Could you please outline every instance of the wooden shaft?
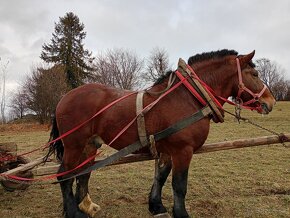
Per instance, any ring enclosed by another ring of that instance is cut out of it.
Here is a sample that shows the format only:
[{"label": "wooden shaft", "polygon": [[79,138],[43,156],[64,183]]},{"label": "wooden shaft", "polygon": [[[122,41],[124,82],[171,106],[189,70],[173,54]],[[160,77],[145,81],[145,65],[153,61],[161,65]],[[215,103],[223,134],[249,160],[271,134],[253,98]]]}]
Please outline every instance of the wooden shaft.
[{"label": "wooden shaft", "polygon": [[[215,151],[233,149],[240,148],[257,146],[262,145],[267,145],[271,144],[280,143],[280,140],[278,136],[274,135],[270,136],[260,137],[257,138],[241,139],[230,141],[218,142],[216,143],[206,144],[203,146],[198,150],[194,153],[200,153],[211,152]],[[290,133],[288,133],[283,135],[289,139],[285,141],[288,142],[290,141]]]},{"label": "wooden shaft", "polygon": [[[40,157],[42,158],[39,158],[33,161],[26,164],[20,166],[16,168],[10,170],[3,173],[1,174],[6,175],[15,175],[20,172],[24,172],[25,171],[30,170],[36,166],[41,164],[42,162],[43,164],[43,158],[45,157]],[[1,181],[1,176],[0,179]]]},{"label": "wooden shaft", "polygon": [[[255,138],[245,139],[241,139],[230,141],[221,142],[206,144],[194,153],[196,154],[224,150],[240,148],[256,146],[262,145],[266,145],[280,143],[280,139],[275,135],[271,135],[273,136],[268,136]],[[116,162],[110,165],[116,165],[129,163],[141,161],[151,160],[155,159],[149,154],[133,154],[127,156]],[[14,175],[20,172],[30,170],[36,166],[43,163],[43,156],[29,163],[16,168],[5,172],[4,175]],[[59,167],[59,163],[54,165],[42,167],[39,167],[33,170],[34,175],[46,175],[56,173]],[[286,133],[288,134],[283,134],[289,139],[285,142],[290,142],[290,133]],[[96,162],[103,160],[101,159],[96,159]],[[5,179],[0,176],[0,181]]]}]

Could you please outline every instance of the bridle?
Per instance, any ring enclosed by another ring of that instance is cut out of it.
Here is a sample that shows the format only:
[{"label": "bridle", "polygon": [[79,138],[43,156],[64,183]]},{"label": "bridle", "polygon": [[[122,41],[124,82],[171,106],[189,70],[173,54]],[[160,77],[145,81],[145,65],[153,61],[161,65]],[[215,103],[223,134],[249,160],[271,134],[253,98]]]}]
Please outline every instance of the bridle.
[{"label": "bridle", "polygon": [[[238,93],[236,98],[236,102],[241,105],[246,106],[253,103],[259,102],[259,99],[263,94],[267,88],[267,87],[263,82],[263,88],[259,93],[255,93],[253,92],[245,86],[243,82],[241,69],[240,62],[238,58],[236,58],[238,73],[238,78],[239,82],[238,87],[239,88]],[[253,97],[251,100],[244,102],[242,101],[241,96],[243,92],[247,92],[249,94]]]}]

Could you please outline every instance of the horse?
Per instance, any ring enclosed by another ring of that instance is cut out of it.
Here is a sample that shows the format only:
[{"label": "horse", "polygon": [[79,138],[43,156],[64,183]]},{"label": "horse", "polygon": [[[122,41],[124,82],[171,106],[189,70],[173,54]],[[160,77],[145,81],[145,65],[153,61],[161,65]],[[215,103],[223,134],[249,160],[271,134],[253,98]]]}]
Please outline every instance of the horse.
[{"label": "horse", "polygon": [[[59,173],[73,169],[89,157],[95,155],[101,144],[110,142],[136,115],[136,94],[132,91],[119,89],[96,83],[94,84],[86,84],[72,90],[62,97],[56,108],[54,123],[51,133],[53,140],[72,129],[117,99],[130,95],[104,111],[81,128],[51,145],[50,154],[53,150],[61,160],[61,165],[59,169]],[[258,113],[268,114],[275,104],[275,100],[270,91],[259,78],[252,60],[255,51],[245,55],[240,55],[234,50],[222,50],[204,53],[193,56],[188,59],[188,64],[196,73],[201,80],[211,87],[215,94],[222,97],[217,99],[222,106],[225,102],[221,99],[226,99],[232,96],[242,102],[249,102],[248,106],[259,107]],[[208,115],[183,129],[167,137],[155,142],[155,148],[159,156],[155,169],[155,175],[149,198],[149,210],[152,215],[166,214],[167,210],[161,201],[162,188],[172,169],[172,184],[174,203],[172,211],[174,218],[189,217],[185,204],[185,198],[187,191],[188,172],[193,153],[203,145],[209,135],[210,121],[214,116]],[[181,85],[163,98],[150,110],[144,114],[146,134],[151,135],[162,130],[197,111],[201,110],[202,106],[199,100],[191,94],[185,86]],[[94,217],[100,209],[98,205],[92,202],[88,190],[88,183],[91,173],[87,173],[74,178],[58,177],[62,193],[64,214],[68,218]],[[177,77],[173,80],[174,71],[170,71],[155,82],[153,86],[144,92],[143,101],[144,107],[152,103],[167,89],[181,81]],[[110,145],[114,149],[119,150],[134,142],[139,140],[137,120]],[[151,153],[148,146],[137,151],[141,153]],[[76,179],[76,190],[74,195],[72,186]],[[238,75],[239,68],[241,69]]]}]

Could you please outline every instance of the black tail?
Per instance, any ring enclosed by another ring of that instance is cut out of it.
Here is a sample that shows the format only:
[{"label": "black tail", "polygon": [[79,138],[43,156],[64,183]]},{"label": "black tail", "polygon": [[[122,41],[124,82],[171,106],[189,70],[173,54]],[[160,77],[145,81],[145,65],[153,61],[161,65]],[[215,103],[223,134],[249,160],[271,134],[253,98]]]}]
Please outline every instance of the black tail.
[{"label": "black tail", "polygon": [[[57,141],[53,143],[49,146],[49,150],[47,154],[44,159],[46,162],[48,158],[51,155],[56,153],[56,158],[60,161],[62,161],[64,150],[63,144],[61,140],[57,140]],[[50,142],[55,139],[59,137],[59,131],[57,125],[56,117],[54,116],[53,120],[52,121],[52,128],[51,130],[49,142]]]}]

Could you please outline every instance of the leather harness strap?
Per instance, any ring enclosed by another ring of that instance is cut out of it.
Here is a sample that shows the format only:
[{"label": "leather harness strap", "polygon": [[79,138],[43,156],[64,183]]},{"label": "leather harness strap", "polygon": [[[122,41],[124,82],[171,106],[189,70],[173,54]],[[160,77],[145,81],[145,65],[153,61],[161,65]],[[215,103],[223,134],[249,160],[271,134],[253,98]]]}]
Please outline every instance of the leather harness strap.
[{"label": "leather harness strap", "polygon": [[136,107],[137,123],[138,135],[140,142],[144,147],[149,144],[148,141],[146,132],[145,123],[144,114],[142,113],[143,107],[143,97],[144,93],[145,92],[141,91],[137,93],[136,102]]},{"label": "leather harness strap", "polygon": [[[70,175],[70,174],[66,177],[53,183],[59,183],[66,180],[74,178],[81,175],[87,174],[94,170],[98,169],[113,163],[119,160],[123,157],[136,151],[144,147],[142,145],[139,141],[134,142],[136,143],[131,144],[115,153],[106,158],[101,161],[95,163],[84,170],[74,175]],[[181,120],[165,129],[153,135],[155,141],[159,141],[166,138],[173,134],[202,119],[212,114],[212,110],[208,107],[210,106],[205,106],[205,107],[196,112],[190,116]]]},{"label": "leather harness strap", "polygon": [[147,134],[146,132],[145,119],[143,111],[143,101],[144,91],[141,91],[137,93],[136,102],[136,107],[137,123],[137,127],[139,140],[142,146],[145,147],[149,145],[151,154],[154,158],[158,158],[158,153],[155,144],[155,140],[153,135],[150,135],[148,140]]}]

